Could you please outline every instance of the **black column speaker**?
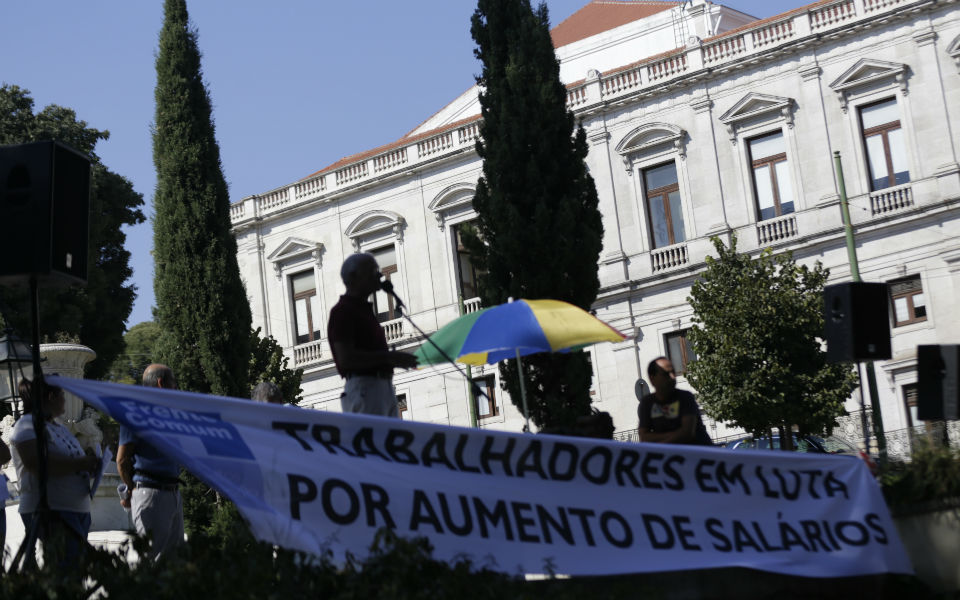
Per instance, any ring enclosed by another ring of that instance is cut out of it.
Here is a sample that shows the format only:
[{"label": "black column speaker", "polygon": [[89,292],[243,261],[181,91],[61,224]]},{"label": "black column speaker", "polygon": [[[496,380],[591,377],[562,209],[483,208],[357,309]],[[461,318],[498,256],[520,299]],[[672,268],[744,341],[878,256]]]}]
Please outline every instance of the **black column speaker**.
[{"label": "black column speaker", "polygon": [[886,359],[891,357],[890,331],[887,286],[883,283],[848,282],[825,287],[823,295],[824,303],[824,335],[827,345],[827,362],[853,362]]},{"label": "black column speaker", "polygon": [[90,178],[90,158],[59,142],[42,141],[16,145],[0,146],[0,240],[0,284],[23,283],[35,274],[43,282],[64,284],[85,283],[87,278]]},{"label": "black column speaker", "polygon": [[918,378],[917,419],[922,420],[955,420],[960,418],[960,411],[958,406],[960,399],[960,345],[920,345],[917,350]]}]

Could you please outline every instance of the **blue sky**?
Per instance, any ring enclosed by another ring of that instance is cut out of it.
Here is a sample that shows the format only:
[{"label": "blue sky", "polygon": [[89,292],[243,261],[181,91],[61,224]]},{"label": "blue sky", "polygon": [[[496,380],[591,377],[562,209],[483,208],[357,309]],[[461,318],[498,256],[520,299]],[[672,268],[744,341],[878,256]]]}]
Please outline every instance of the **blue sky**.
[{"label": "blue sky", "polygon": [[[346,156],[396,140],[471,86],[479,67],[474,57],[468,21],[477,4],[466,0],[336,2],[312,0],[278,0],[271,2],[244,0],[187,2],[193,26],[198,30],[205,79],[213,101],[216,133],[232,201],[288,184]],[[37,110],[51,103],[71,108],[93,128],[110,130],[111,137],[95,149],[107,167],[129,179],[144,197],[148,216],[155,183],[150,128],[153,119],[154,55],[162,22],[162,0],[23,0],[0,2],[0,81],[30,89]],[[127,230],[138,297],[127,326],[152,318],[152,229],[149,221]],[[734,0],[725,4],[762,19],[805,4],[780,0]],[[586,4],[588,0],[547,0],[552,24],[557,24]]]}]

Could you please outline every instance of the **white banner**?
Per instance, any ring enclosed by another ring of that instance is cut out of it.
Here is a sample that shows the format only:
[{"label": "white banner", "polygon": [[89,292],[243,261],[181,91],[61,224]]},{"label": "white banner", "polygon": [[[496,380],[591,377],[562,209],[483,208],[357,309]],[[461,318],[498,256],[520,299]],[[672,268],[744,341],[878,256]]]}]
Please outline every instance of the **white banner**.
[{"label": "white banner", "polygon": [[285,547],[315,553],[328,549],[341,558],[346,551],[364,557],[377,529],[388,526],[404,537],[429,537],[440,560],[470,557],[476,564],[504,572],[597,575],[741,566],[793,575],[824,577],[913,572],[876,482],[862,461],[848,457],[652,444],[639,444],[461,428],[271,405],[197,394],[49,376],[49,383],[63,387],[128,427],[235,502],[257,538]]}]

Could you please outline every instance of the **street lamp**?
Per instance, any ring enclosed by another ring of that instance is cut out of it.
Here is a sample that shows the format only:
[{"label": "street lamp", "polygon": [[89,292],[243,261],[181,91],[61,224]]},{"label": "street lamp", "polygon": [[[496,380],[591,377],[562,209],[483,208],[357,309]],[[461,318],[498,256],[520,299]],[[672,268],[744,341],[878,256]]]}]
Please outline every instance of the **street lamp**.
[{"label": "street lamp", "polygon": [[32,351],[30,346],[16,336],[11,328],[6,328],[0,338],[0,403],[10,403],[15,420],[19,418],[20,414],[19,406],[19,381],[24,378],[32,378],[33,365],[32,360]]}]

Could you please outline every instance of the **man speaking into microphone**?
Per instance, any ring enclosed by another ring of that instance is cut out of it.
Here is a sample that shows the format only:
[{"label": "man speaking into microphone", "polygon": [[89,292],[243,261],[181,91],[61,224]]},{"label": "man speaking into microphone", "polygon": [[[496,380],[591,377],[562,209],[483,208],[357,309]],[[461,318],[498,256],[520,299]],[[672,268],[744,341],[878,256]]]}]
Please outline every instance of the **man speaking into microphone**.
[{"label": "man speaking into microphone", "polygon": [[343,412],[399,417],[392,377],[394,368],[416,368],[417,360],[414,355],[388,349],[385,336],[368,299],[372,294],[388,285],[388,281],[381,282],[381,274],[375,257],[368,253],[356,253],[346,259],[341,268],[341,277],[347,290],[331,310],[328,325],[328,337],[338,373],[347,380],[340,400]]}]

